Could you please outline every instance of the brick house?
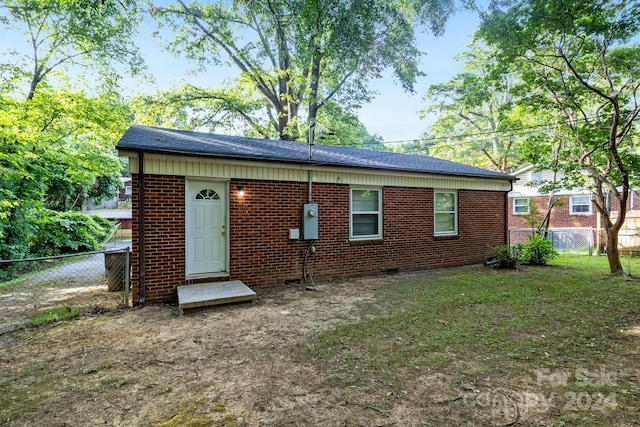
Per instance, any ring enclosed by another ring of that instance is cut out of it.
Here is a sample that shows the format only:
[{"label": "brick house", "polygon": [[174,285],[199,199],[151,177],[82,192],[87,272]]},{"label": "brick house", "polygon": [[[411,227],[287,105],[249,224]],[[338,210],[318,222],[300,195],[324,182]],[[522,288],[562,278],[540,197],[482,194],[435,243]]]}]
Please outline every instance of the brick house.
[{"label": "brick house", "polygon": [[513,176],[424,156],[407,155],[350,148],[207,134],[133,125],[117,144],[120,156],[127,157],[132,178],[132,285],[134,304],[176,301],[176,287],[187,284],[223,280],[240,280],[250,286],[267,286],[303,282],[310,277],[320,280],[469,264],[483,261],[492,254],[492,246],[505,244],[507,231],[507,194],[511,187]]},{"label": "brick house", "polygon": [[132,183],[130,177],[122,177],[120,179],[122,183],[122,188],[120,188],[117,197],[118,203],[129,201],[131,199],[132,189]]},{"label": "brick house", "polygon": [[[557,203],[552,210],[549,223],[549,229],[554,236],[554,244],[560,249],[579,249],[587,245],[597,246],[599,240],[600,218],[597,209],[593,204],[591,191],[587,189],[562,189],[554,193],[554,199]],[[527,221],[532,208],[535,204],[541,218],[546,214],[550,200],[549,195],[540,193],[540,181],[550,181],[554,178],[550,170],[538,171],[535,166],[531,165],[512,173],[517,179],[508,195],[509,199],[509,208],[508,223],[510,243],[522,243],[531,228]],[[640,198],[636,192],[631,192],[627,207],[627,219],[640,216]],[[565,247],[569,244],[568,240],[572,240],[576,247]],[[612,211],[617,211],[615,204]],[[562,178],[559,172],[557,179]],[[623,230],[621,237],[626,236]]]}]

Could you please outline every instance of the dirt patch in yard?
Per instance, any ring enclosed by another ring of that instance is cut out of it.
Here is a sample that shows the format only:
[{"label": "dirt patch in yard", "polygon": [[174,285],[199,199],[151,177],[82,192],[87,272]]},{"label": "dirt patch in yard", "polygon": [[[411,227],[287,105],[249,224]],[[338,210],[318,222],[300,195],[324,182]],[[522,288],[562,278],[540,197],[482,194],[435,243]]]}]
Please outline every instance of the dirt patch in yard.
[{"label": "dirt patch in yard", "polygon": [[[322,425],[330,414],[375,411],[364,407],[346,406],[343,395],[326,392],[325,373],[312,363],[307,363],[291,350],[312,335],[341,323],[359,320],[357,305],[372,300],[378,280],[320,285],[313,292],[297,287],[259,290],[256,302],[216,308],[184,316],[177,316],[177,307],[160,305],[121,310],[37,329],[2,335],[0,339],[0,362],[3,386],[11,385],[13,394],[0,411],[0,423],[4,425],[40,425],[45,426],[88,425],[147,425],[167,422],[171,425],[250,425],[295,425],[296,420],[304,420],[304,425]],[[94,291],[93,301],[100,300]]]}]

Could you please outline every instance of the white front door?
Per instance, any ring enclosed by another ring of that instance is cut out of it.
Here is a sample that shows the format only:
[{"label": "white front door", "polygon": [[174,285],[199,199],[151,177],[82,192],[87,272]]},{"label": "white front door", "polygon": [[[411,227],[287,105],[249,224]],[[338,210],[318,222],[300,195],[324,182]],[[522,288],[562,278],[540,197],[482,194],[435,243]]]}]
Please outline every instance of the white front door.
[{"label": "white front door", "polygon": [[227,182],[217,182],[190,180],[187,183],[187,192],[186,257],[187,276],[227,273]]}]

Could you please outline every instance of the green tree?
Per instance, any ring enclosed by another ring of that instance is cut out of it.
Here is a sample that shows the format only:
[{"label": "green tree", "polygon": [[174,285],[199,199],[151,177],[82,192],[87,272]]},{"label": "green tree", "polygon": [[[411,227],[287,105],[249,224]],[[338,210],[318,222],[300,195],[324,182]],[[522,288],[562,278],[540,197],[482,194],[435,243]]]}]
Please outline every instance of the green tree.
[{"label": "green tree", "polygon": [[518,149],[520,140],[519,129],[532,124],[532,117],[525,115],[515,102],[516,100],[512,92],[514,82],[518,77],[495,60],[494,50],[475,43],[456,59],[465,63],[463,72],[453,77],[450,81],[430,86],[424,97],[428,105],[422,112],[423,116],[432,113],[437,113],[437,119],[424,136],[425,141],[411,144],[402,150],[416,152],[426,151],[431,155],[480,167],[507,173],[524,165]]},{"label": "green tree", "polygon": [[[527,143],[528,157],[534,164],[562,171],[565,177],[562,184],[567,188],[588,186],[592,190],[594,203],[602,219],[602,224],[607,236],[606,249],[611,274],[624,274],[618,251],[618,233],[626,217],[630,181],[640,173],[640,159],[632,138],[634,128],[640,109],[638,98],[640,87],[640,45],[634,42],[640,33],[640,3],[622,0],[610,1],[575,0],[570,2],[555,0],[516,0],[507,7],[494,6],[484,17],[479,34],[485,42],[498,50],[502,63],[515,67],[523,83],[522,93],[527,95],[526,103],[532,112],[543,112],[548,116],[555,116],[553,139],[533,138]],[[614,202],[617,208],[617,215],[611,215]],[[557,160],[552,159],[554,151],[558,153]]]},{"label": "green tree", "polygon": [[137,123],[153,126],[168,127],[186,130],[205,129],[213,133],[223,133],[240,134],[251,137],[266,137],[270,135],[268,121],[264,120],[265,112],[264,103],[254,92],[253,88],[244,86],[239,82],[234,86],[227,84],[223,88],[217,89],[200,88],[189,84],[184,85],[159,92],[154,95],[138,95],[129,103],[133,112]]},{"label": "green tree", "polygon": [[[419,23],[427,24],[434,33],[442,33],[447,15],[453,11],[453,0],[371,0],[350,2],[342,0],[313,0],[219,1],[206,4],[196,3],[188,4],[178,0],[178,5],[161,8],[152,7],[152,13],[162,19],[175,31],[176,36],[170,47],[198,64],[203,71],[211,64],[229,63],[242,74],[234,90],[211,91],[215,103],[247,121],[254,131],[265,137],[296,140],[307,136],[299,130],[318,120],[318,112],[330,102],[340,105],[344,111],[350,112],[374,96],[367,86],[369,81],[380,76],[384,69],[391,67],[399,83],[407,90],[412,90],[416,77],[421,74],[418,68],[420,53],[416,46],[414,28]],[[237,101],[239,93],[246,93],[251,107]],[[224,100],[217,99],[220,94],[225,96]],[[261,101],[257,107],[253,100]]]},{"label": "green tree", "polygon": [[[26,53],[7,45],[0,68],[0,221],[0,258],[19,258],[28,254],[37,228],[39,213],[47,207],[61,210],[78,209],[84,199],[91,196],[104,197],[105,192],[114,190],[113,185],[121,167],[114,148],[115,142],[130,122],[130,113],[119,97],[109,90],[116,87],[118,79],[114,61],[125,64],[131,72],[139,72],[141,62],[130,40],[136,26],[133,0],[92,2],[87,0],[9,0],[0,3],[0,26],[4,27],[4,37],[23,35],[32,49]],[[94,85],[89,96],[77,88],[90,79]],[[76,89],[70,83],[72,74]]]},{"label": "green tree", "polygon": [[344,111],[338,104],[331,102],[327,102],[321,111],[319,111],[315,128],[315,142],[320,144],[348,146],[362,148],[379,151],[390,151],[382,142],[382,137],[378,135],[371,135],[363,124],[355,114]]},{"label": "green tree", "polygon": [[[198,129],[205,129],[213,133],[223,133],[240,134],[250,137],[269,137],[268,123],[260,120],[259,114],[264,105],[260,98],[252,97],[246,92],[236,92],[232,89],[202,89],[188,84],[152,95],[138,95],[129,104],[135,115],[135,121],[140,124],[189,130]],[[379,150],[387,150],[380,137],[369,133],[355,114],[342,110],[336,103],[328,101],[318,114],[316,126],[316,142],[333,145],[346,145]]]},{"label": "green tree", "polygon": [[116,95],[89,98],[81,93],[47,89],[43,84],[30,100],[17,100],[5,95],[0,95],[0,198],[0,259],[28,255],[30,240],[35,231],[34,222],[40,210],[46,208],[63,211],[80,208],[83,201],[89,197],[104,197],[106,192],[114,193],[114,179],[119,176],[121,166],[114,149],[114,143],[130,123],[130,115],[128,109]]},{"label": "green tree", "polygon": [[142,63],[138,50],[131,42],[132,37],[136,32],[139,19],[135,7],[135,0],[125,0],[121,1],[107,0],[97,2],[86,0],[5,0],[0,3],[0,10],[7,14],[0,17],[0,23],[6,30],[24,34],[32,51],[21,54],[16,50],[11,50],[8,63],[3,63],[0,69],[5,72],[2,76],[5,83],[12,82],[14,90],[19,90],[20,83],[26,83],[27,87],[25,91],[27,99],[33,99],[39,85],[56,72],[72,68],[93,69],[92,80],[96,87],[98,81],[110,88],[116,87],[119,76],[113,65],[115,61],[125,65],[134,72],[140,72]]}]

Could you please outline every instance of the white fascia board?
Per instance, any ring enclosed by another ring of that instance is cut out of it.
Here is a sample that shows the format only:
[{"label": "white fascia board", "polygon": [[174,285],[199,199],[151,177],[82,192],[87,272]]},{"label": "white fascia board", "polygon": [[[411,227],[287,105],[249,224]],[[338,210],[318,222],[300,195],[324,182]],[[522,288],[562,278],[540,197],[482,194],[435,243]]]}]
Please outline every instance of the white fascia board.
[{"label": "white fascia board", "polygon": [[[267,162],[244,160],[234,160],[219,158],[181,156],[151,153],[145,153],[145,174],[174,175],[192,177],[212,177],[230,179],[257,179],[302,182],[308,181],[308,172],[312,173],[314,183],[336,183],[356,185],[391,186],[502,191],[511,190],[511,182],[503,179],[412,172],[346,167]],[[138,173],[137,152],[122,150],[119,156],[130,158],[130,173]]]}]

